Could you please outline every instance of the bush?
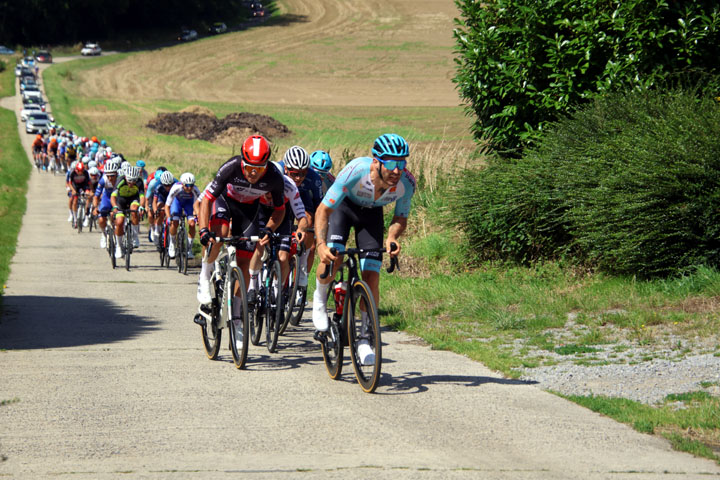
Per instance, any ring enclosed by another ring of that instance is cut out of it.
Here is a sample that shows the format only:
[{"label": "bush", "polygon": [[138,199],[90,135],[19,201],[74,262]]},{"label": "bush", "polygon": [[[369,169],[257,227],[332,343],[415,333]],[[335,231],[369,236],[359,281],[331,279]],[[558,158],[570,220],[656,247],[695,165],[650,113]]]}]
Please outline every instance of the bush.
[{"label": "bush", "polygon": [[6,67],[6,62],[2,60],[0,60],[0,72],[1,72],[5,71]]},{"label": "bush", "polygon": [[600,98],[551,127],[539,147],[529,150],[521,160],[493,162],[487,169],[466,175],[451,199],[454,219],[467,235],[470,243],[480,257],[508,259],[526,262],[572,254],[575,259],[612,273],[635,274],[645,277],[674,275],[700,264],[717,267],[720,263],[720,109],[715,101],[706,97],[698,99],[697,92],[676,90],[670,93],[644,92],[616,93]]},{"label": "bush", "polygon": [[667,0],[585,0],[578,2],[554,0],[538,2],[534,0],[455,0],[462,16],[455,32],[458,70],[454,79],[467,106],[468,113],[477,117],[472,131],[479,141],[489,140],[500,151],[517,153],[520,148],[536,139],[546,125],[578,104],[587,102],[597,95],[632,88],[648,89],[677,72],[717,72],[716,46],[720,41],[720,8],[715,1]]}]

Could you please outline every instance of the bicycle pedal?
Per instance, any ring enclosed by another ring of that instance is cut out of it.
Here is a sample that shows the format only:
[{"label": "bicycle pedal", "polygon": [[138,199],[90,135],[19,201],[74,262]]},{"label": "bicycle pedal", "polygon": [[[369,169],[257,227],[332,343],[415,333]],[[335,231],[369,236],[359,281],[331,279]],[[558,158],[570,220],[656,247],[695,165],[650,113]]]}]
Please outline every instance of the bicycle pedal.
[{"label": "bicycle pedal", "polygon": [[204,327],[207,325],[206,320],[202,315],[198,314],[196,314],[193,320],[196,324]]},{"label": "bicycle pedal", "polygon": [[201,311],[205,313],[210,314],[212,313],[212,310],[211,305],[207,304],[201,304],[199,307]]},{"label": "bicycle pedal", "polygon": [[314,339],[319,342],[323,344],[327,344],[327,336],[325,332],[317,331],[315,331],[314,335]]}]

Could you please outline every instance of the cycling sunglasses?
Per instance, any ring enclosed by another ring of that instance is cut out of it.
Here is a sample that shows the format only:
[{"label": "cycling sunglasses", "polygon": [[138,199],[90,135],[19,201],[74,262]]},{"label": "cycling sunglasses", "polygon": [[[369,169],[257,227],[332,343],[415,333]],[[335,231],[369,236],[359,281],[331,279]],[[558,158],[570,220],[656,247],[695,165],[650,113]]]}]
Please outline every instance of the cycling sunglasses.
[{"label": "cycling sunglasses", "polygon": [[250,164],[246,162],[243,159],[242,164],[243,169],[247,169],[247,170],[252,172],[261,173],[265,171],[267,167],[267,161],[265,164],[261,165],[256,165]]},{"label": "cycling sunglasses", "polygon": [[401,171],[405,169],[408,160],[384,160],[380,158],[376,157],[374,158],[379,161],[386,169],[392,171],[397,168]]},{"label": "cycling sunglasses", "polygon": [[287,171],[289,176],[294,177],[303,177],[307,175],[308,169],[288,169]]}]

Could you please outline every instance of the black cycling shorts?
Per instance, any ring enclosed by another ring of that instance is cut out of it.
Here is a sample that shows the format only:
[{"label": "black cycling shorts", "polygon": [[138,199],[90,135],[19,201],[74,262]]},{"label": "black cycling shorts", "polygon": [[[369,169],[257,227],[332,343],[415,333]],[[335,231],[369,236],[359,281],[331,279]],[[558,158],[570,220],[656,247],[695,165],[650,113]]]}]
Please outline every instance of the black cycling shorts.
[{"label": "black cycling shorts", "polygon": [[[344,251],[352,227],[355,231],[355,238],[357,247],[363,249],[371,249],[382,248],[384,230],[383,207],[362,207],[355,204],[346,198],[334,210],[329,220],[328,235],[326,239],[327,244],[330,248],[335,247],[340,253]],[[382,261],[382,252],[370,252],[360,255],[361,270],[379,271]]]},{"label": "black cycling shorts", "polygon": [[[286,213],[281,223],[275,231],[276,234],[285,235],[281,239],[279,250],[283,251],[290,252],[291,246],[290,238],[292,231],[292,226],[294,222],[294,216],[290,210],[289,205],[286,203]],[[265,228],[269,219],[275,208],[263,205],[262,205],[260,207],[258,218],[261,228]]]},{"label": "black cycling shorts", "polygon": [[[245,236],[243,237],[257,236],[259,232],[258,216],[259,202],[257,201],[251,204],[239,202],[227,197],[223,194],[215,200],[216,204],[220,199],[224,199],[227,210],[227,213],[220,211],[222,204],[218,205],[218,209],[215,214],[216,218],[228,217],[231,221],[231,234],[234,236]],[[255,248],[255,242],[245,241],[237,247],[238,255],[246,258],[252,255]]]}]

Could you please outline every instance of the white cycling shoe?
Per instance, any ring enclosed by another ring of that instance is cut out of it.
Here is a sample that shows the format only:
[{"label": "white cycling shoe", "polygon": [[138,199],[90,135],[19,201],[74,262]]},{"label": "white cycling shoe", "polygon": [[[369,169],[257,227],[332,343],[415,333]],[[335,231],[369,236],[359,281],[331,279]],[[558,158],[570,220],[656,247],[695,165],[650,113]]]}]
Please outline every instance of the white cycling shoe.
[{"label": "white cycling shoe", "polygon": [[197,299],[199,303],[204,305],[209,304],[212,302],[210,291],[210,283],[208,279],[200,278],[198,282],[197,295]]},{"label": "white cycling shoe", "polygon": [[314,294],[313,303],[313,312],[312,316],[313,324],[316,330],[323,332],[327,331],[329,327],[329,322],[327,313],[326,302],[326,298],[324,302],[316,289]]},{"label": "white cycling shoe", "polygon": [[83,227],[85,228],[89,227],[89,217],[86,216],[83,221]]},{"label": "white cycling shoe", "polygon": [[116,245],[115,252],[115,258],[118,259],[123,257],[123,255],[122,248],[119,246],[121,245]]},{"label": "white cycling shoe", "polygon": [[366,366],[374,364],[375,360],[375,353],[370,345],[368,340],[362,340],[358,341],[357,346],[357,350],[360,361],[361,364]]},{"label": "white cycling shoe", "polygon": [[175,249],[175,245],[171,243],[168,247],[168,254],[170,257],[171,258],[175,258],[176,253]]},{"label": "white cycling shoe", "polygon": [[107,247],[107,240],[105,234],[101,234],[100,241],[100,248],[103,249]]}]

